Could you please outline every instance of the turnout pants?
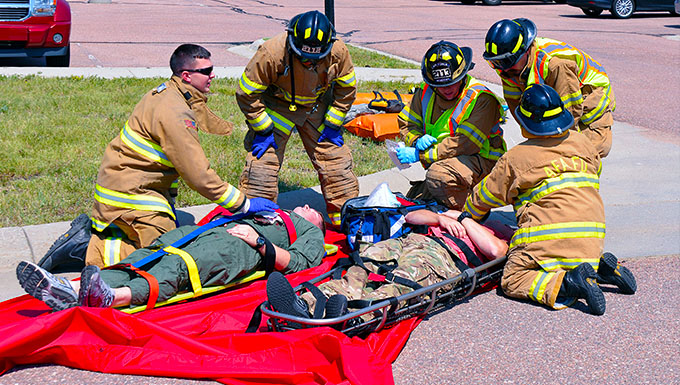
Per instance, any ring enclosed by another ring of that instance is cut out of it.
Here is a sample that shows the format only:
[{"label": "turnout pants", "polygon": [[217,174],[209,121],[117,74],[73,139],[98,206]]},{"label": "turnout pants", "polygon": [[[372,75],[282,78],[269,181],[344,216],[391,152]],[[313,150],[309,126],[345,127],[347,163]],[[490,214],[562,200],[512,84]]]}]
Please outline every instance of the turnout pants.
[{"label": "turnout pants", "polygon": [[[317,172],[320,185],[326,204],[327,211],[333,224],[339,225],[341,207],[347,199],[355,197],[359,194],[358,180],[353,171],[353,160],[349,147],[345,145],[339,147],[327,141],[317,142],[321,134],[309,122],[305,122],[304,126],[297,128],[305,150],[314,168]],[[274,135],[278,150],[271,147],[258,159],[252,154],[251,149],[254,132],[249,131],[244,141],[244,146],[248,152],[245,166],[239,181],[239,189],[249,197],[261,197],[276,201],[278,194],[278,174],[284,159],[285,148],[290,137],[279,130],[274,128]]]},{"label": "turnout pants", "polygon": [[560,267],[555,267],[554,258],[548,257],[532,257],[526,249],[520,247],[513,249],[509,252],[502,276],[501,285],[505,294],[511,297],[538,302],[554,309],[562,309],[572,304],[576,300],[572,298],[558,298],[558,294],[561,287],[564,276],[568,270],[575,268],[579,263],[584,262],[590,263],[596,272],[599,264],[599,254],[597,259],[563,259]]},{"label": "turnout pants", "polygon": [[113,221],[111,225],[102,232],[98,232],[93,229],[86,255],[86,265],[96,265],[101,268],[118,263],[136,250],[148,246],[161,235],[176,228],[176,224],[172,218],[164,213],[149,211],[135,211],[131,210]]},{"label": "turnout pants", "polygon": [[482,157],[477,154],[473,155],[462,155],[451,158],[440,160],[432,164],[427,170],[425,182],[426,188],[429,194],[439,202],[452,209],[462,209],[468,195],[471,194],[473,187],[487,175],[488,175],[496,162]]}]

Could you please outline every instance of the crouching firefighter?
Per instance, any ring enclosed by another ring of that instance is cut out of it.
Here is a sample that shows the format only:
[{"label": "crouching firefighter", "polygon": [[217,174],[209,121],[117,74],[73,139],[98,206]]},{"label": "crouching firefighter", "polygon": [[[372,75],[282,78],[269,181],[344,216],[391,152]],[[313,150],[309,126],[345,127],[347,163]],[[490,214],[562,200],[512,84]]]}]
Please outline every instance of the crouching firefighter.
[{"label": "crouching firefighter", "polygon": [[27,293],[44,302],[54,310],[62,310],[75,306],[104,307],[116,307],[132,305],[144,305],[149,309],[183,291],[190,290],[197,296],[203,291],[203,287],[225,285],[254,271],[291,273],[319,265],[325,253],[324,244],[325,225],[321,214],[305,205],[290,212],[261,212],[254,215],[234,215],[218,218],[202,226],[183,226],[163,234],[148,247],[135,251],[119,263],[102,270],[97,265],[88,265],[81,272],[80,281],[70,281],[54,275],[30,262],[20,262],[16,270],[18,280]]},{"label": "crouching firefighter", "polygon": [[410,104],[404,108],[398,116],[400,134],[407,147],[399,148],[397,154],[402,163],[420,162],[427,171],[425,181],[414,183],[407,196],[411,198],[434,199],[450,208],[460,209],[475,184],[488,174],[498,159],[507,150],[499,123],[504,115],[500,99],[490,90],[467,73],[475,66],[472,60],[472,49],[441,40],[429,48],[423,58],[421,67],[424,84],[415,94]]},{"label": "crouching firefighter", "polygon": [[[79,262],[82,268],[83,250],[87,247],[86,264],[103,267],[118,263],[135,250],[149,245],[159,236],[177,227],[174,206],[179,176],[190,187],[206,198],[234,213],[244,213],[279,208],[273,202],[263,199],[248,200],[237,188],[222,180],[211,167],[199,142],[198,129],[214,134],[225,135],[231,132],[232,124],[217,117],[206,105],[210,84],[214,76],[210,52],[198,45],[184,43],[174,51],[170,59],[171,78],[144,95],[117,136],[107,146],[97,176],[91,222],[84,215],[74,220],[70,230],[59,238],[40,262],[40,266],[50,271],[65,263]],[[88,237],[90,224],[93,235]]]},{"label": "crouching firefighter", "polygon": [[343,204],[347,199],[359,195],[358,181],[353,171],[353,160],[349,147],[345,145],[341,130],[343,121],[356,96],[356,82],[354,70],[348,50],[344,43],[335,37],[335,30],[325,15],[317,11],[311,11],[293,17],[286,31],[263,43],[245,68],[236,93],[237,102],[246,119],[249,130],[244,141],[244,147],[248,152],[244,169],[240,178],[239,187],[248,197],[262,197],[276,201],[278,194],[278,174],[283,160],[286,146],[292,132],[297,129],[308,157],[317,172],[329,216],[333,225],[340,226],[340,212]]},{"label": "crouching firefighter", "polygon": [[603,254],[605,231],[605,219],[604,206],[599,193],[600,156],[588,138],[571,130],[574,120],[555,90],[549,86],[534,84],[525,90],[515,111],[524,136],[527,140],[510,149],[498,162],[490,174],[477,185],[465,204],[465,210],[476,220],[480,220],[493,208],[513,204],[519,229],[510,241],[510,248],[501,283],[504,292],[511,297],[529,299],[556,309],[567,307],[580,298],[585,299],[592,314],[601,315],[605,313],[605,297],[597,282],[616,285],[621,293],[631,294],[636,291],[636,282],[632,272],[618,263],[615,256],[610,253]]}]

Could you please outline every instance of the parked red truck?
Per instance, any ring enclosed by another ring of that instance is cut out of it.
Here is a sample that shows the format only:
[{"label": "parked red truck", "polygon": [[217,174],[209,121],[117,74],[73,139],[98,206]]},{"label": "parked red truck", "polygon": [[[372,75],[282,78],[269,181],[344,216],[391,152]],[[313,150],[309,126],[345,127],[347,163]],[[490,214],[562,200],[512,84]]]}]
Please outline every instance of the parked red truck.
[{"label": "parked red truck", "polygon": [[28,58],[45,57],[47,66],[60,67],[68,67],[70,60],[70,47],[71,13],[69,4],[64,0],[0,0],[0,58]]}]

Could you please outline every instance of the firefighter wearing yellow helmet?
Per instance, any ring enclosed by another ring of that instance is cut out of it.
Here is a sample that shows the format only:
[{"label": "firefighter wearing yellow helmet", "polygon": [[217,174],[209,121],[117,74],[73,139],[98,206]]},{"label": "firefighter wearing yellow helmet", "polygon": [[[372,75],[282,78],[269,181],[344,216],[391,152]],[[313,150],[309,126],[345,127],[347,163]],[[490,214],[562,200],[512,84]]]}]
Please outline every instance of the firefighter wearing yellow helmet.
[{"label": "firefighter wearing yellow helmet", "polygon": [[524,18],[501,20],[492,25],[486,35],[484,57],[501,78],[503,84],[504,96],[513,115],[517,118],[514,112],[519,103],[521,93],[531,84],[546,84],[555,89],[566,107],[575,119],[573,130],[581,132],[588,137],[598,151],[601,157],[606,157],[610,151],[612,143],[611,127],[613,123],[612,113],[615,108],[615,99],[611,89],[609,78],[605,71],[604,67],[584,52],[560,41],[538,37],[536,26],[532,21]]},{"label": "firefighter wearing yellow helmet", "polygon": [[505,152],[506,147],[499,124],[503,115],[502,103],[494,93],[467,73],[474,66],[471,48],[459,47],[451,42],[441,41],[430,47],[423,57],[421,68],[424,84],[416,92],[410,104],[405,107],[398,116],[400,134],[407,147],[398,149],[397,155],[402,163],[413,163],[419,161],[427,170],[425,181],[415,182],[407,196],[424,199],[433,198],[450,208],[460,209],[475,184],[488,174],[498,159]]},{"label": "firefighter wearing yellow helmet", "polygon": [[284,158],[284,152],[291,133],[296,129],[300,135],[306,152],[317,172],[331,222],[335,225],[340,225],[340,210],[346,200],[358,195],[358,181],[353,171],[353,159],[349,148],[344,144],[341,129],[344,118],[356,97],[356,78],[349,52],[344,43],[336,38],[333,26],[325,15],[316,10],[293,16],[286,31],[263,43],[245,68],[236,93],[237,102],[246,119],[249,130],[244,141],[247,154],[245,167],[240,178],[239,189],[250,197],[256,196],[276,200],[278,195],[278,173]]}]

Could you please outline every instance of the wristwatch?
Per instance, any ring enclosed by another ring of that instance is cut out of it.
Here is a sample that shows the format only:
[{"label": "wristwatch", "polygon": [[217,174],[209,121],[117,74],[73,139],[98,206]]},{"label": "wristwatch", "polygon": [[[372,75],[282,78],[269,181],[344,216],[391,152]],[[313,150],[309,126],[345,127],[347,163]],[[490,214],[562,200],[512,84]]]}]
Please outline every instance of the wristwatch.
[{"label": "wristwatch", "polygon": [[458,222],[462,222],[465,218],[472,218],[471,214],[468,212],[464,211],[458,216],[457,220]]},{"label": "wristwatch", "polygon": [[255,248],[258,249],[262,247],[266,242],[265,238],[261,236],[259,236],[256,241]]}]

